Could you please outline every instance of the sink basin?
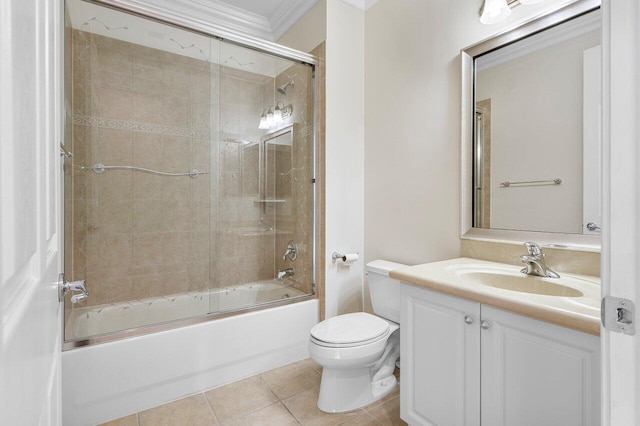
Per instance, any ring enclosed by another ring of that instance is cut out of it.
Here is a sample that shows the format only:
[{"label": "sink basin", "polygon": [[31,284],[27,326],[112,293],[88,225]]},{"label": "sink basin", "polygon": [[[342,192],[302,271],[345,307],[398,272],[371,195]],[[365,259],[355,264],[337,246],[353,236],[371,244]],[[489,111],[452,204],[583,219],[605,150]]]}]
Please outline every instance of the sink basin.
[{"label": "sink basin", "polygon": [[601,290],[599,278],[562,272],[560,278],[550,278],[524,275],[520,271],[523,266],[466,258],[459,258],[396,269],[390,273],[391,277],[415,286],[422,287],[531,317],[595,335],[600,335],[600,310]]},{"label": "sink basin", "polygon": [[501,274],[489,272],[469,272],[461,274],[461,278],[483,285],[506,290],[535,294],[563,297],[580,297],[584,296],[583,292],[571,287],[562,284],[554,279],[521,275]]}]

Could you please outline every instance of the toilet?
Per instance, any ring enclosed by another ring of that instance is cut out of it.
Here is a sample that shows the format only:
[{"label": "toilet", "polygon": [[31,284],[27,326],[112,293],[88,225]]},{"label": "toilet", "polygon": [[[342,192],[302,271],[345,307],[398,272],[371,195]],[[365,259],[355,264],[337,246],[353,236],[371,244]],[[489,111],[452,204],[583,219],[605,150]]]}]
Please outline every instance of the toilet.
[{"label": "toilet", "polygon": [[393,373],[400,353],[400,282],[389,277],[389,272],[407,265],[381,260],[376,260],[367,264],[368,281],[374,315],[362,312],[345,314],[330,318],[315,325],[310,332],[309,354],[312,359],[323,367],[319,396],[317,405],[320,410],[331,413],[344,412],[360,408],[382,398],[395,388],[397,381]]}]

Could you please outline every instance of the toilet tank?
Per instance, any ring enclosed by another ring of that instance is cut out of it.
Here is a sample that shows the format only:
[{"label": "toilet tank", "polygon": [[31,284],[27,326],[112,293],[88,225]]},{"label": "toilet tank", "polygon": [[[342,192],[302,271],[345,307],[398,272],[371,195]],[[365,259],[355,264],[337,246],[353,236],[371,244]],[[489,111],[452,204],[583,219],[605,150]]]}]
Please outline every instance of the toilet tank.
[{"label": "toilet tank", "polygon": [[389,277],[389,272],[395,269],[408,266],[407,265],[381,260],[376,260],[366,264],[369,288],[373,311],[377,315],[399,324],[400,322],[400,296],[401,290],[399,281]]}]

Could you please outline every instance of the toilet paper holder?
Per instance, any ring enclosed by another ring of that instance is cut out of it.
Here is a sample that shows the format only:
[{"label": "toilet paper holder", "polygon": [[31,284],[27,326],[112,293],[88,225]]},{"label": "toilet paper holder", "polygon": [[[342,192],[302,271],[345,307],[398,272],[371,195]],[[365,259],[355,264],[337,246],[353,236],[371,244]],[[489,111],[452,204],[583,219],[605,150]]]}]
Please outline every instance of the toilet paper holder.
[{"label": "toilet paper holder", "polygon": [[351,263],[357,261],[359,257],[359,253],[342,254],[334,251],[332,254],[332,259],[335,261],[341,261],[347,263]]}]

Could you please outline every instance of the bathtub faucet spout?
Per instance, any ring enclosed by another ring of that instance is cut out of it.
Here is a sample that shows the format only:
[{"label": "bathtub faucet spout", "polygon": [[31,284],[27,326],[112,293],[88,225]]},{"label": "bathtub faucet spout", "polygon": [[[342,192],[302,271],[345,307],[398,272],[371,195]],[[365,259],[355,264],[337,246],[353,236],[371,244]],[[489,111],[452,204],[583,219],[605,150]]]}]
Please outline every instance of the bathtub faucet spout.
[{"label": "bathtub faucet spout", "polygon": [[280,281],[287,277],[295,275],[295,271],[294,268],[287,268],[285,269],[279,270],[277,275],[276,279]]}]

